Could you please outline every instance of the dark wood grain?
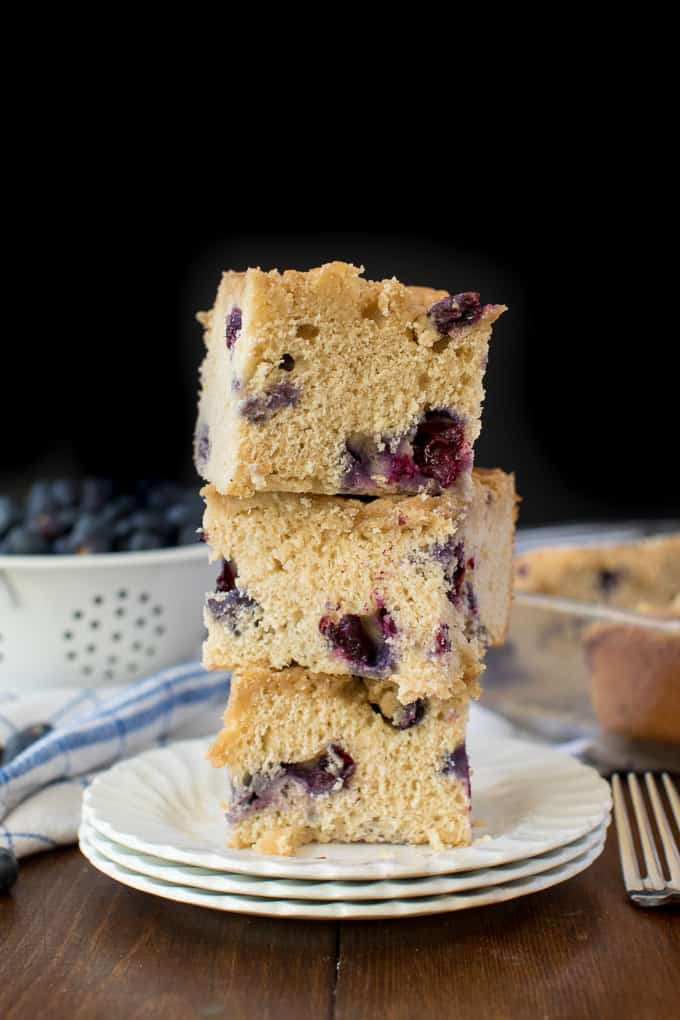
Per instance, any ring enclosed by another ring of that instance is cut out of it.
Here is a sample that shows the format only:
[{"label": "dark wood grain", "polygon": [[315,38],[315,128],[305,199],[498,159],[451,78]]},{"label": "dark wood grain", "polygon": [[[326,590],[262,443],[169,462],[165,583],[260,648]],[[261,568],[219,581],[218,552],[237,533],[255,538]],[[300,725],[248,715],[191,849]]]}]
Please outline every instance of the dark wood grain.
[{"label": "dark wood grain", "polygon": [[553,890],[506,904],[443,916],[390,922],[307,923],[222,914],[157,899],[120,886],[93,870],[74,849],[25,861],[13,896],[0,899],[0,1019],[5,1020],[134,1020],[180,1020],[234,1018],[273,1020],[445,1018],[460,1020],[611,1020],[676,1020],[680,966],[680,914],[639,911],[628,904],[620,879],[615,841],[611,832],[605,854],[588,872]]},{"label": "dark wood grain", "polygon": [[680,915],[676,912],[641,911],[628,903],[621,881],[615,835],[610,828],[606,851],[588,871],[553,889],[508,903],[441,916],[380,924],[344,923],[340,939],[340,962],[335,999],[335,1020],[442,1018],[469,1020],[676,1020],[680,1014]]},{"label": "dark wood grain", "polygon": [[13,897],[0,899],[0,1019],[5,1020],[176,1020],[243,1018],[331,1017],[336,963],[336,925],[253,918],[174,903],[122,887],[93,869],[75,849],[47,854],[24,863]]}]

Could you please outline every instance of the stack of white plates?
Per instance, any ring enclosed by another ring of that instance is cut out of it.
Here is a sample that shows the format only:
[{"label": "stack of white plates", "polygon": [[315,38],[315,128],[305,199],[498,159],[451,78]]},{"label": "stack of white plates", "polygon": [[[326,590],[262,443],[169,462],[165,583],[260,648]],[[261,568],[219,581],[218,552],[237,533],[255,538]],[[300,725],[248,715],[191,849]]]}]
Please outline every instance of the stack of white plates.
[{"label": "stack of white plates", "polygon": [[97,778],[86,794],[80,838],[81,851],[96,868],[125,885],[172,900],[227,911],[268,916],[326,919],[389,918],[441,913],[505,901],[549,888],[584,871],[601,853],[610,816],[610,787],[594,770],[551,748],[512,738],[483,712],[474,713],[467,742],[473,769],[473,842],[470,847],[441,851],[430,848],[370,844],[305,846],[290,858],[226,849],[226,825],[220,805],[224,798],[224,775],[205,761],[207,740],[189,741],[154,750],[123,762]]}]

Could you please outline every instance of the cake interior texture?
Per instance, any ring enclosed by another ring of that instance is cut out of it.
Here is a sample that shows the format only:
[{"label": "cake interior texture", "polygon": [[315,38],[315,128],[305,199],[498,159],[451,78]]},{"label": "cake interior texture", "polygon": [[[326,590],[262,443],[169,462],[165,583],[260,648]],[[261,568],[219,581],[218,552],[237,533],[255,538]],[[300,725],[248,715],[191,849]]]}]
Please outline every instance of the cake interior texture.
[{"label": "cake interior texture", "polygon": [[357,267],[337,262],[308,271],[224,273],[213,310],[199,316],[205,331],[206,354],[201,370],[201,390],[194,454],[199,473],[221,492],[245,497],[259,491],[375,494],[379,492],[466,490],[473,459],[473,445],[479,433],[484,374],[493,322],[505,311],[504,305],[482,304],[475,291],[457,294],[406,286],[393,279],[376,282],[363,279]]},{"label": "cake interior texture", "polygon": [[367,502],[354,498],[266,494],[244,499],[220,495],[212,486],[202,490],[206,500],[204,528],[214,558],[219,560],[216,590],[207,597],[205,615],[208,636],[204,648],[204,663],[209,669],[255,665],[280,670],[296,663],[318,673],[355,675],[395,681],[401,703],[432,695],[442,698],[478,693],[477,682],[487,645],[502,642],[507,627],[511,593],[512,549],[516,503],[513,478],[498,471],[475,471],[470,505],[451,495],[387,496]]},{"label": "cake interior texture", "polygon": [[251,847],[262,853],[289,854],[306,842],[359,842],[429,844],[438,849],[470,843],[470,800],[469,769],[465,745],[468,699],[423,699],[403,707],[390,683],[347,676],[323,676],[295,667],[279,672],[255,668],[235,669],[223,727],[209,751],[213,766],[225,769],[225,793],[230,847]]}]

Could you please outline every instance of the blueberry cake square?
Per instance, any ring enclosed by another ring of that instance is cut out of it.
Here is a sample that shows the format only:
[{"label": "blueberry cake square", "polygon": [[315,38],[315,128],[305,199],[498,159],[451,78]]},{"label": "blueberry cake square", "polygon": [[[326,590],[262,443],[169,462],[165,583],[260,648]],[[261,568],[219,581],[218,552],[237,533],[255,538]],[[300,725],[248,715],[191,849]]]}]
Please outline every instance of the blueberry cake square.
[{"label": "blueberry cake square", "polygon": [[470,785],[465,736],[469,699],[420,699],[404,707],[396,698],[393,684],[354,677],[315,675],[297,666],[280,672],[250,667],[235,670],[223,727],[208,753],[214,767],[224,767],[229,846],[273,854],[289,854],[305,842],[353,842],[429,844],[438,849],[470,844]]},{"label": "blueberry cake square", "polygon": [[223,274],[213,310],[198,316],[205,329],[206,354],[201,371],[202,388],[195,437],[195,460],[199,474],[220,492],[243,497],[260,492],[292,492],[369,494],[424,491],[436,493],[453,488],[466,492],[473,460],[473,445],[479,433],[484,374],[493,322],[506,310],[504,305],[481,303],[478,292],[453,293],[403,285],[394,279],[375,282],[362,279],[362,269],[337,261],[306,272],[249,270]]},{"label": "blueberry cake square", "polygon": [[266,493],[242,499],[220,494],[210,485],[202,491],[207,504],[203,527],[214,558],[220,561],[216,589],[206,599],[204,663],[208,669],[256,666],[279,670],[296,664],[320,674],[346,674],[393,681],[403,704],[424,696],[450,697],[478,693],[476,681],[487,646],[503,641],[508,621],[516,499],[513,478],[500,471],[474,470],[470,503],[453,494],[382,497],[367,501],[358,498]]}]

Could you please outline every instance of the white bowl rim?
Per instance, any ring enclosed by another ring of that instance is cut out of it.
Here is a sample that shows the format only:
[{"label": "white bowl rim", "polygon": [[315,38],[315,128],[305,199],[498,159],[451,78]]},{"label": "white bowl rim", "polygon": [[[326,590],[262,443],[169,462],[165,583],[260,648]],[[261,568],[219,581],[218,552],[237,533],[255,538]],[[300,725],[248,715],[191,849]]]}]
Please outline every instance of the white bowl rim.
[{"label": "white bowl rim", "polygon": [[107,567],[123,568],[128,567],[139,567],[205,560],[207,564],[209,560],[209,549],[207,545],[201,544],[136,552],[70,554],[0,555],[0,571],[55,569],[75,568],[80,569]]}]

